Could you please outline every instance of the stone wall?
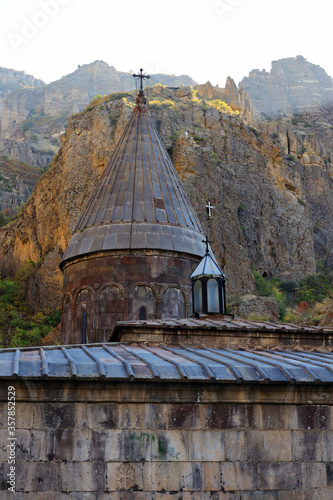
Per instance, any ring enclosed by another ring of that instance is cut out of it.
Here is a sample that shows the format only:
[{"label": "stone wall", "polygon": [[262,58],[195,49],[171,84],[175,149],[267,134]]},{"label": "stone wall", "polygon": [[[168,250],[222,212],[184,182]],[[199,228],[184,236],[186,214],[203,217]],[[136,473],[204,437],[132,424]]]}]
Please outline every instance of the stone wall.
[{"label": "stone wall", "polygon": [[[191,312],[191,282],[189,277],[198,264],[199,257],[172,252],[148,250],[135,252],[117,251],[106,253],[94,254],[71,261],[65,264],[64,271],[64,279],[62,313],[62,336],[64,344],[80,343],[106,341],[110,336],[116,321],[163,318],[180,318],[189,316]],[[86,331],[86,342],[82,338],[82,315],[85,311]]]},{"label": "stone wall", "polygon": [[[1,382],[0,459],[1,499],[30,500],[104,500],[108,499],[165,500],[216,500],[265,499],[270,500],[331,499],[333,495],[333,429],[332,388],[282,385],[187,384],[99,382],[10,381]],[[7,454],[7,385],[14,385],[16,389],[17,458],[16,471],[16,493],[6,492],[5,484],[8,471]]]}]

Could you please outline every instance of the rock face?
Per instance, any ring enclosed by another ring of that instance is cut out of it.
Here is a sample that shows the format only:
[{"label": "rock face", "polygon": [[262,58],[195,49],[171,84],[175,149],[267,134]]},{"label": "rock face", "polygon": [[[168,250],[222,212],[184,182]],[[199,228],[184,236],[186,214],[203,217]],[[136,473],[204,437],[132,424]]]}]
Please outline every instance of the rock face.
[{"label": "rock face", "polygon": [[237,319],[237,317],[245,319],[253,319],[269,321],[279,321],[279,309],[278,305],[276,301],[273,297],[260,297],[253,295],[245,295],[238,300],[230,301],[230,309]]},{"label": "rock face", "polygon": [[[228,278],[227,294],[254,292],[253,265],[261,272],[278,276],[285,280],[298,279],[315,271],[315,259],[321,259],[328,265],[333,266],[333,183],[329,155],[316,145],[316,162],[312,164],[313,154],[309,154],[309,164],[286,158],[287,150],[286,125],[282,123],[278,131],[259,129],[246,125],[241,116],[227,115],[196,97],[194,91],[188,88],[173,90],[159,86],[149,92],[150,111],[164,143],[172,155],[172,159],[204,228],[211,238],[216,257]],[[50,168],[39,181],[31,198],[14,224],[0,231],[0,259],[3,274],[12,263],[21,263],[29,259],[37,261],[47,252],[55,251],[59,261],[78,219],[117,143],[130,115],[134,100],[130,95],[122,99],[111,99],[69,119],[66,132],[62,139],[62,147]],[[214,207],[212,218],[207,218],[206,207],[209,200]],[[60,274],[55,265],[54,276],[59,279]],[[289,124],[289,135],[293,133],[293,126]],[[326,134],[333,132],[326,127]]]},{"label": "rock face", "polygon": [[27,75],[24,71],[17,71],[0,67],[0,111],[5,98],[11,91],[20,89],[25,88],[25,89],[32,88],[39,88],[45,85],[43,81],[35,78],[31,75]]},{"label": "rock face", "polygon": [[0,210],[6,210],[10,215],[14,212],[27,201],[41,173],[37,169],[30,166],[14,160],[10,160],[6,157],[0,157]]},{"label": "rock face", "polygon": [[198,85],[194,87],[198,94],[202,99],[214,100],[216,99],[221,100],[227,104],[233,109],[239,111],[245,121],[252,123],[253,119],[252,105],[247,95],[242,88],[238,89],[233,79],[228,76],[226,83],[225,88],[213,87],[209,81],[202,85]]},{"label": "rock face", "polygon": [[303,56],[298,56],[294,58],[288,58],[272,62],[272,67],[269,73],[264,70],[252,70],[248,76],[241,81],[239,86],[246,92],[251,101],[254,112],[257,119],[272,117],[275,118],[281,116],[291,116],[292,114],[308,112],[321,114],[322,111],[333,106],[333,85],[332,80],[320,66],[310,63]]},{"label": "rock face", "polygon": [[[81,66],[74,72],[56,81],[38,88],[24,88],[10,92],[2,103],[1,112],[1,137],[10,139],[18,129],[21,123],[27,119],[29,115],[38,114],[55,116],[68,115],[82,111],[87,104],[98,94],[103,95],[115,92],[134,89],[135,85],[133,78],[130,73],[119,72],[113,67],[101,61],[95,61],[94,63]],[[158,83],[175,86],[185,85],[194,85],[195,83],[192,79],[186,76],[172,76],[159,74],[152,75],[151,83]]]},{"label": "rock face", "polygon": [[[57,152],[61,144],[60,137],[65,131],[67,119],[69,115],[83,110],[96,95],[107,95],[111,92],[128,91],[136,87],[131,73],[120,72],[102,61],[95,61],[94,63],[81,66],[74,72],[58,80],[47,85],[31,76],[24,73],[0,68],[0,155],[6,155],[13,159],[28,163],[39,168],[46,166]],[[159,83],[175,87],[183,85],[195,85],[194,81],[189,77],[185,75],[180,76],[157,74],[152,76],[148,83],[153,84]]]},{"label": "rock face", "polygon": [[51,161],[54,155],[49,152],[41,152],[36,148],[27,143],[8,139],[4,140],[0,139],[0,156],[6,156],[13,160],[22,161],[20,162],[26,163],[32,166],[40,169],[47,166]]}]

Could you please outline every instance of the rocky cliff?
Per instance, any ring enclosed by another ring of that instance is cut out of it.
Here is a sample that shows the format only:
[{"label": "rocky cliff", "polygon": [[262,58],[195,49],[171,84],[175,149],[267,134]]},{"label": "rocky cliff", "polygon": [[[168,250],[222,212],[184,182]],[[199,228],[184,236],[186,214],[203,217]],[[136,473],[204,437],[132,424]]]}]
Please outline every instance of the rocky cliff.
[{"label": "rocky cliff", "polygon": [[5,211],[5,213],[11,214],[26,202],[32,192],[37,181],[40,176],[40,171],[37,169],[27,164],[13,160],[9,160],[5,155],[0,158],[0,211]]},{"label": "rocky cliff", "polygon": [[283,116],[291,116],[296,113],[310,112],[314,116],[324,118],[330,115],[330,111],[333,107],[333,85],[331,77],[319,66],[311,63],[301,56],[274,61],[270,72],[256,69],[251,71],[249,75],[240,82],[239,87],[245,91],[251,102],[256,118],[261,119],[275,118]]},{"label": "rocky cliff", "polygon": [[[60,137],[65,131],[67,118],[70,114],[82,111],[97,94],[103,95],[135,88],[135,83],[130,73],[119,72],[113,67],[101,61],[95,61],[94,63],[81,66],[74,72],[48,85],[23,72],[0,68],[0,155],[42,169],[48,166],[61,145]],[[18,184],[11,193],[0,184],[0,211],[5,207],[13,211],[25,201],[32,190],[29,183],[25,196],[17,198]],[[191,85],[196,84],[189,76],[152,75],[150,82],[155,83],[163,83],[170,86]],[[21,187],[21,192],[26,181],[19,175],[17,181]],[[32,175],[31,179],[36,181],[36,177]],[[6,206],[12,202],[12,207]]]},{"label": "rocky cliff", "polygon": [[[26,86],[18,88],[13,87],[10,92],[6,93],[0,107],[1,116],[0,123],[0,137],[4,139],[14,139],[26,142],[34,146],[36,142],[40,150],[50,149],[55,153],[60,145],[60,136],[64,131],[67,117],[71,114],[82,111],[96,95],[104,95],[113,92],[126,91],[135,88],[135,83],[130,73],[119,72],[113,67],[100,60],[93,63],[80,66],[76,71],[58,80],[47,85]],[[151,76],[151,84],[159,83],[172,86],[195,85],[194,81],[188,76],[173,76],[158,74]]]},{"label": "rocky cliff", "polygon": [[10,92],[14,90],[23,89],[39,88],[43,86],[44,82],[35,78],[31,75],[26,74],[24,71],[17,71],[10,69],[0,67],[0,109],[1,111],[3,101]]},{"label": "rocky cliff", "polygon": [[[303,126],[290,122],[272,123],[256,128],[243,121],[242,113],[225,104],[213,94],[213,99],[200,97],[199,92],[190,88],[169,89],[159,85],[149,90],[150,112],[205,229],[210,236],[218,259],[228,277],[228,294],[254,292],[254,282],[251,270],[254,265],[263,273],[276,275],[285,280],[298,279],[315,271],[315,260],[320,258],[333,267],[333,174],[331,153],[316,144],[316,138],[308,136],[308,150],[291,153],[297,146],[297,132]],[[43,256],[47,255],[48,275],[58,282],[54,293],[59,299],[61,276],[57,266],[80,214],[84,208],[129,118],[134,101],[133,94],[125,97],[114,95],[98,101],[87,110],[71,117],[62,139],[62,147],[48,170],[38,182],[32,196],[15,222],[0,231],[1,265],[3,274],[28,259],[41,262],[31,293],[31,302],[38,306],[45,304],[50,297],[43,292]],[[325,125],[323,132],[327,141],[333,139],[333,131]],[[209,202],[215,207],[211,218],[207,217],[205,205]]]}]

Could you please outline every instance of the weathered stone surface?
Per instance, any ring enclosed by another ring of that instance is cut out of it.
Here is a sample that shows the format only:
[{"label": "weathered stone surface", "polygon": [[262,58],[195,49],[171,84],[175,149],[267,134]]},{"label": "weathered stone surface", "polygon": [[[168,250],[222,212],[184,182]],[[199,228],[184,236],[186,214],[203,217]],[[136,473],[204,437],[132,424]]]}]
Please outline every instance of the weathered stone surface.
[{"label": "weathered stone surface", "polygon": [[168,431],[162,430],[160,431],[156,431],[152,434],[151,439],[152,452],[151,457],[152,461],[179,461],[184,462],[189,460],[189,435],[188,431]]},{"label": "weathered stone surface", "polygon": [[[79,462],[72,462],[70,463],[63,463],[60,465],[61,487],[61,491],[78,491],[82,492],[97,491],[101,491],[105,490],[106,475],[105,474],[106,464],[103,462],[93,462],[89,463]],[[58,491],[60,489],[54,489],[54,491]]]},{"label": "weathered stone surface", "polygon": [[240,86],[245,90],[251,100],[254,111],[257,117],[272,117],[314,110],[332,105],[333,101],[333,85],[331,79],[321,67],[308,62],[303,56],[298,56],[294,58],[288,58],[273,62],[271,72],[255,70],[251,71],[249,77],[245,78],[240,82]]},{"label": "weathered stone surface", "polygon": [[292,441],[293,459],[297,461],[299,460],[303,460],[307,462],[319,462],[322,460],[323,452],[322,445],[323,447],[323,433],[319,431],[312,431],[307,433],[296,431],[292,432]]},{"label": "weathered stone surface", "polygon": [[30,492],[56,492],[61,490],[60,475],[60,463],[19,462],[18,461],[16,471],[17,491]]},{"label": "weathered stone surface", "polygon": [[143,480],[144,490],[159,492],[169,491],[179,492],[182,487],[182,483],[180,471],[180,463],[176,462],[146,462],[143,467]]},{"label": "weathered stone surface", "polygon": [[235,431],[224,431],[225,453],[225,460],[230,462],[243,461],[245,460],[245,440],[244,431],[239,430]]},{"label": "weathered stone surface", "polygon": [[245,460],[266,461],[291,461],[292,455],[292,439],[290,431],[264,431],[246,430],[244,434],[245,438]]},{"label": "weathered stone surface", "polygon": [[192,461],[223,461],[225,458],[224,435],[223,431],[194,431],[189,435],[189,460]]},{"label": "weathered stone surface", "polygon": [[301,463],[293,462],[258,462],[258,479],[259,489],[264,490],[281,490],[296,489],[301,487],[302,476],[301,471]]},{"label": "weathered stone surface", "polygon": [[[330,423],[327,413],[328,405],[295,404],[295,398],[287,404],[286,387],[270,387],[270,401],[275,397],[284,401],[279,412],[277,404],[263,404],[263,393],[249,391],[251,402],[241,403],[241,393],[232,389],[233,403],[174,403],[176,388],[170,386],[170,401],[160,387],[154,394],[155,403],[149,403],[152,391],[133,381],[130,389],[116,390],[118,402],[96,402],[96,387],[93,391],[95,399],[86,404],[88,386],[77,382],[75,393],[64,385],[53,394],[53,403],[42,401],[41,384],[36,394],[31,383],[28,391],[37,400],[20,403],[20,390],[17,382],[17,412],[31,412],[35,418],[20,416],[19,423],[24,427],[17,430],[17,492],[15,498],[35,500],[150,499],[184,499],[244,500],[329,499],[333,485],[332,431],[322,427],[323,416]],[[8,467],[6,452],[7,429],[0,429],[0,482],[4,480]],[[162,424],[162,417],[154,424],[147,414],[157,415],[160,409],[166,424],[175,416],[178,427],[153,429]],[[65,394],[79,396],[76,401],[60,402]],[[313,396],[303,388],[303,399],[308,402]],[[215,386],[214,399],[226,400],[226,394],[219,396]],[[131,403],[125,402],[131,389],[135,396]],[[0,408],[7,407],[6,390]],[[202,388],[200,399],[210,399]],[[4,491],[2,495],[4,499],[12,498]],[[310,423],[315,430],[306,428],[305,423]],[[76,419],[72,428],[72,415],[76,415]],[[50,411],[56,415],[51,420]],[[188,411],[188,420],[183,416]],[[94,429],[94,418],[98,428]],[[275,411],[276,417],[269,418]]]},{"label": "weathered stone surface", "polygon": [[234,490],[258,490],[258,464],[255,462],[226,462],[222,464],[222,484],[223,488],[227,491]]},{"label": "weathered stone surface", "polygon": [[229,302],[230,310],[235,316],[240,318],[247,319],[252,319],[261,318],[270,321],[278,321],[280,313],[278,305],[276,301],[273,297],[258,297],[254,295],[246,295],[238,299],[233,300]]},{"label": "weathered stone surface", "polygon": [[194,405],[186,404],[184,405],[169,405],[168,410],[168,416],[167,425],[169,429],[185,429],[200,428],[200,405]]}]

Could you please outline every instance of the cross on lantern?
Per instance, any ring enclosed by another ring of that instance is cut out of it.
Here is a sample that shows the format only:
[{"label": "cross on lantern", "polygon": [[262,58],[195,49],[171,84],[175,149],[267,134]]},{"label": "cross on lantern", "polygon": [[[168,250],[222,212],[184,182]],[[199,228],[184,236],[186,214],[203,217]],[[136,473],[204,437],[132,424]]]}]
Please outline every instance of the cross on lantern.
[{"label": "cross on lantern", "polygon": [[143,81],[144,79],[148,79],[152,78],[148,75],[146,75],[143,73],[143,69],[141,67],[139,74],[133,74],[132,76],[141,80],[140,85],[140,89],[142,92],[143,88]]},{"label": "cross on lantern", "polygon": [[202,242],[206,244],[206,254],[210,253],[209,252],[209,243],[211,243],[210,239],[209,241],[207,234],[204,241],[203,239]]},{"label": "cross on lantern", "polygon": [[211,205],[210,200],[207,205],[206,203],[207,213],[208,211],[208,215],[210,218],[212,214],[211,213],[212,209],[215,209],[215,207]]}]

